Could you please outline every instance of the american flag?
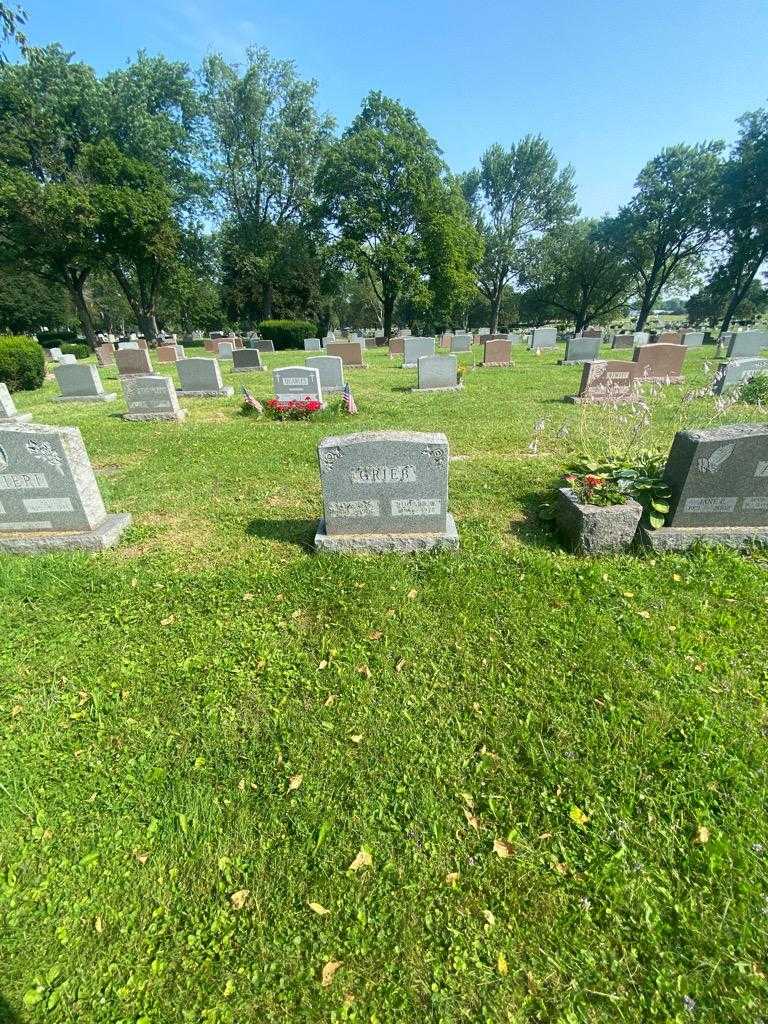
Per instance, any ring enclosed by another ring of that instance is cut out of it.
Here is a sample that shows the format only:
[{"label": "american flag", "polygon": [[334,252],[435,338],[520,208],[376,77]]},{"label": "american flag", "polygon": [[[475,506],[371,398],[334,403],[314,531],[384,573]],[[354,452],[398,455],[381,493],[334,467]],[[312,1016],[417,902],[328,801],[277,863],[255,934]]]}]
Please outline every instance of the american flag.
[{"label": "american flag", "polygon": [[247,388],[243,386],[242,390],[247,404],[255,409],[258,414],[264,413],[263,407],[259,401],[251,394]]},{"label": "american flag", "polygon": [[350,415],[356,414],[358,411],[356,404],[353,397],[348,381],[345,385],[343,395],[343,401],[347,410]]}]

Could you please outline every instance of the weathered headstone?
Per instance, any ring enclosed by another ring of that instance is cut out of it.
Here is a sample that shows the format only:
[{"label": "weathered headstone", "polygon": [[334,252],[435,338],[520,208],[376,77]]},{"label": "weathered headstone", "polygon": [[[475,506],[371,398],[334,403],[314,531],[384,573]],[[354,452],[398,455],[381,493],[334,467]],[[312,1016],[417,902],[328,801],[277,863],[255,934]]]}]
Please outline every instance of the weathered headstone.
[{"label": "weathered headstone", "polygon": [[[180,408],[176,391],[173,382],[169,377],[160,375],[122,377],[121,382],[124,396],[128,409],[123,418],[130,421],[182,421],[187,413]],[[177,365],[181,367],[194,360],[185,360]]]},{"label": "weathered headstone", "polygon": [[49,350],[49,353],[51,360],[58,362],[62,359],[62,350],[58,347],[54,347]]},{"label": "weathered headstone", "polygon": [[768,543],[768,424],[739,424],[697,431],[683,431],[676,434],[663,475],[672,493],[671,507],[666,526],[656,530],[644,529],[642,533],[647,543],[657,550],[684,550],[697,541],[739,547],[757,542]]},{"label": "weathered headstone", "polygon": [[153,370],[150,358],[148,352],[138,349],[118,349],[115,355],[115,359],[120,377],[121,376],[153,375]]},{"label": "weathered headstone", "polygon": [[472,348],[472,336],[468,334],[453,335],[450,341],[450,352],[470,352]]},{"label": "weathered headstone", "polygon": [[5,383],[0,382],[0,425],[5,425],[26,423],[32,420],[32,414],[20,414],[17,409],[14,401]]},{"label": "weathered headstone", "polygon": [[634,341],[634,347],[641,347],[648,344],[650,340],[650,333],[645,331],[637,331],[633,333]]},{"label": "weathered headstone", "polygon": [[116,347],[112,342],[107,342],[97,347],[96,354],[99,365],[103,367],[111,366],[115,364],[115,357]]},{"label": "weathered headstone", "polygon": [[249,343],[248,347],[263,353],[274,353],[275,351],[274,342],[269,339],[252,339]]},{"label": "weathered headstone", "polygon": [[0,550],[12,553],[27,553],[72,549],[102,550],[115,544],[131,521],[130,515],[108,515],[105,508],[80,432],[77,428],[34,425],[6,425],[0,421]]},{"label": "weathered headstone", "polygon": [[233,366],[234,372],[245,372],[264,371],[265,367],[261,357],[261,352],[256,349],[244,349],[233,351]]},{"label": "weathered headstone", "polygon": [[216,356],[220,359],[232,361],[234,348],[234,343],[231,341],[220,341],[217,346]]},{"label": "weathered headstone", "polygon": [[447,438],[442,433],[414,433],[382,431],[324,438],[318,449],[325,515],[319,524],[314,544],[318,550],[336,552],[391,552],[406,553],[440,548],[457,550],[459,540],[454,521],[448,510],[448,475],[449,453]]},{"label": "weathered headstone", "polygon": [[597,360],[584,363],[579,392],[576,396],[570,396],[565,400],[577,403],[624,403],[634,401],[638,398],[636,381],[637,367],[634,362],[611,360]]},{"label": "weathered headstone", "polygon": [[483,351],[483,361],[481,365],[485,367],[507,367],[510,365],[511,351],[511,341],[503,339],[485,340]]},{"label": "weathered headstone", "polygon": [[117,346],[118,351],[131,350],[138,350],[140,346],[137,340],[128,340],[119,342]]},{"label": "weathered headstone", "polygon": [[186,354],[183,346],[172,344],[168,344],[163,346],[159,346],[156,350],[156,354],[158,362],[169,363],[176,363],[186,358]]},{"label": "weathered headstone", "polygon": [[432,391],[452,391],[460,388],[461,384],[457,377],[457,360],[455,355],[430,355],[419,357],[417,364],[417,388],[412,390],[419,392]]},{"label": "weathered headstone", "polygon": [[73,365],[58,365],[53,372],[62,393],[54,399],[59,402],[107,402],[115,400],[116,396],[113,392],[105,392],[96,366],[89,364],[77,364]]},{"label": "weathered headstone", "polygon": [[491,332],[489,327],[480,327],[477,332],[479,336],[483,336],[490,335]]},{"label": "weathered headstone", "polygon": [[390,357],[397,356],[402,356],[404,353],[404,349],[405,339],[398,336],[390,338],[388,348]]},{"label": "weathered headstone", "polygon": [[683,345],[686,347],[701,347],[704,343],[704,331],[686,331],[683,336]]},{"label": "weathered headstone", "polygon": [[178,364],[178,370],[180,382],[179,395],[184,398],[197,398],[228,397],[233,395],[234,388],[223,384],[220,368],[216,360],[202,356],[186,359]]},{"label": "weathered headstone", "polygon": [[72,365],[76,363],[77,359],[75,355],[71,354],[63,354],[59,360],[59,365]]},{"label": "weathered headstone", "polygon": [[635,348],[635,337],[634,333],[619,333],[614,335],[611,341],[611,349],[630,348]]},{"label": "weathered headstone", "polygon": [[679,383],[683,382],[682,368],[686,353],[686,347],[680,343],[664,344],[659,343],[634,349],[633,360],[637,367],[637,375],[640,380],[657,381],[672,383]]},{"label": "weathered headstone", "polygon": [[304,340],[304,351],[321,351],[321,342],[319,338],[308,338]]},{"label": "weathered headstone", "polygon": [[768,347],[768,332],[757,330],[753,331],[742,331],[734,332],[728,345],[727,354],[727,359],[749,356],[758,356],[764,348]]},{"label": "weathered headstone", "polygon": [[602,339],[603,333],[602,328],[596,327],[587,327],[581,331],[581,338],[593,338]]},{"label": "weathered headstone", "polygon": [[407,368],[415,368],[420,357],[427,356],[435,356],[435,343],[434,338],[419,336],[409,337],[404,340],[403,357],[403,366]]},{"label": "weathered headstone", "polygon": [[205,350],[215,356],[218,355],[218,351],[219,339],[215,338],[208,338],[204,340],[203,345]]},{"label": "weathered headstone", "polygon": [[318,370],[309,366],[289,366],[273,370],[273,384],[276,398],[281,402],[292,401],[316,400],[323,403],[323,394]]},{"label": "weathered headstone", "polygon": [[343,369],[343,363],[340,357],[334,356],[322,355],[309,357],[305,360],[307,366],[318,371],[322,393],[327,394],[342,393],[345,387],[345,381]]},{"label": "weathered headstone", "polygon": [[538,327],[533,330],[530,346],[533,349],[554,347],[557,339],[557,329],[554,327]]},{"label": "weathered headstone", "polygon": [[747,357],[730,360],[720,364],[712,389],[714,394],[723,394],[741,385],[758,373],[768,373],[768,359],[757,357]]},{"label": "weathered headstone", "polygon": [[565,365],[597,360],[602,340],[601,336],[593,336],[570,337],[566,342],[565,357],[558,362]]},{"label": "weathered headstone", "polygon": [[656,334],[653,339],[653,344],[682,344],[683,338],[682,332],[678,331],[663,331]]},{"label": "weathered headstone", "polygon": [[359,343],[345,342],[328,342],[325,349],[327,355],[337,356],[341,358],[344,364],[345,368],[364,368],[363,346]]}]

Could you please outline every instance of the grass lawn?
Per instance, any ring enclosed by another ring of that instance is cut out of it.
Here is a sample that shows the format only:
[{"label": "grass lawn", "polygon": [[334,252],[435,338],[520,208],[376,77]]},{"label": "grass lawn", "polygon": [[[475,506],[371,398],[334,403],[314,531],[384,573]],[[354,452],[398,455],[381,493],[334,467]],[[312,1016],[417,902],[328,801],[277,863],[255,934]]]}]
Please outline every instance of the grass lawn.
[{"label": "grass lawn", "polygon": [[[110,406],[54,404],[55,384],[16,400],[40,422],[80,427],[110,512],[133,512],[135,524],[115,551],[0,560],[0,1022],[164,1023],[169,1022],[473,1022],[750,1022],[768,1019],[768,826],[766,822],[768,558],[725,551],[577,560],[536,524],[531,509],[576,451],[625,428],[608,411],[560,402],[577,389],[581,368],[555,365],[563,346],[539,357],[517,349],[514,369],[475,369],[459,394],[411,395],[416,375],[369,351],[369,370],[348,372],[361,414],[282,424],[241,418],[236,399],[184,401],[185,423],[124,423],[122,397]],[[321,506],[315,445],[322,436],[356,429],[443,430],[451,445],[450,504],[463,543],[458,555],[346,557],[313,555],[310,544]],[[666,448],[677,426],[713,423],[713,398],[683,404],[674,385],[657,400],[651,431]],[[685,373],[692,388],[704,385],[712,349],[689,351]],[[224,370],[225,380],[269,398],[272,377]],[[737,405],[727,420],[765,421],[767,414]],[[268,367],[304,361],[302,352],[265,356]],[[107,387],[119,391],[115,372],[101,371]]]}]

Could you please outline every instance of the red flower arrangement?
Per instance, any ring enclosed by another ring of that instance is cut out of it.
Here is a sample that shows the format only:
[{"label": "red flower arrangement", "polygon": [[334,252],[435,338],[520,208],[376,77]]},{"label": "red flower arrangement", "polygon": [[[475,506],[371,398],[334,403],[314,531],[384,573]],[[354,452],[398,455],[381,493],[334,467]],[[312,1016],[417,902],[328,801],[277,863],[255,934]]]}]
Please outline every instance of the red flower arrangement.
[{"label": "red flower arrangement", "polygon": [[308,396],[304,399],[294,399],[286,401],[281,401],[275,398],[269,399],[265,404],[265,414],[269,417],[276,419],[287,419],[296,420],[309,418],[314,413],[319,411],[323,408],[322,403]]}]

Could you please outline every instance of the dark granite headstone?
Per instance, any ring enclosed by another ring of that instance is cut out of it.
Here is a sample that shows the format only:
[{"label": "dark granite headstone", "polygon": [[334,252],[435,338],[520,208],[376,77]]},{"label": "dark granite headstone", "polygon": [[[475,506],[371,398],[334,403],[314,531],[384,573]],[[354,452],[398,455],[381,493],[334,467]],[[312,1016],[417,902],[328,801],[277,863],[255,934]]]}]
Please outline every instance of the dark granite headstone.
[{"label": "dark granite headstone", "polygon": [[264,371],[265,367],[261,357],[261,352],[256,349],[243,349],[233,351],[233,368],[234,372],[245,372]]}]

